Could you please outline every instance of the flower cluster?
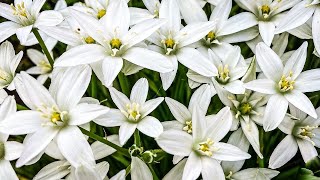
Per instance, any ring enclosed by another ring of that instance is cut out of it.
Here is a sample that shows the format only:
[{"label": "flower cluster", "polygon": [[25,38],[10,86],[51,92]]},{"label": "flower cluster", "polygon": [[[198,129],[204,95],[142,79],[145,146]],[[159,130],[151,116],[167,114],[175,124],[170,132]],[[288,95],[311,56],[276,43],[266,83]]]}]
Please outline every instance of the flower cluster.
[{"label": "flower cluster", "polygon": [[[86,0],[74,3],[58,0],[50,10],[41,10],[47,0],[15,0],[12,4],[0,3],[0,16],[5,19],[0,26],[0,180],[14,180],[28,178],[39,180],[71,179],[80,180],[101,180],[106,179],[123,180],[130,174],[132,180],[172,179],[193,180],[200,178],[207,180],[254,180],[267,180],[279,176],[287,178],[291,168],[286,173],[286,168],[298,163],[302,166],[316,160],[319,168],[318,151],[320,147],[320,108],[316,108],[319,100],[320,80],[319,58],[320,48],[320,0],[121,0]],[[34,174],[23,173],[29,165],[41,167]],[[29,60],[35,65],[28,68],[20,65]],[[13,40],[22,50],[16,54],[17,49],[7,39]],[[316,178],[310,169],[302,169],[309,172],[305,176]],[[292,159],[298,160],[292,164]],[[15,34],[17,39],[11,38]]]}]

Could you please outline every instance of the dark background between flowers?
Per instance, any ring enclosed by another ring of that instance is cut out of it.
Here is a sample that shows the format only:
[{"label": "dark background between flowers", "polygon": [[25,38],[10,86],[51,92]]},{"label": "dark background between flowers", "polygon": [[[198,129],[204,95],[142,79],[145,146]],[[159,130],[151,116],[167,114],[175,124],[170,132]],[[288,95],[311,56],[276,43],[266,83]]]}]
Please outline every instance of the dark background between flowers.
[{"label": "dark background between flowers", "polygon": [[[179,68],[177,76],[172,86],[165,92],[162,88],[159,73],[145,69],[133,75],[122,78],[117,78],[114,83],[114,87],[120,90],[127,95],[130,95],[130,90],[133,85],[138,79],[143,77],[147,78],[150,86],[148,97],[153,98],[158,96],[169,97],[173,98],[186,105],[187,105],[194,90],[191,90],[188,85],[188,80],[186,76],[187,68],[179,64]],[[282,167],[277,170],[281,173],[274,179],[278,180],[283,179],[314,180],[320,179],[320,162],[319,157],[305,164],[299,152],[298,152],[295,157]],[[259,126],[261,149],[264,159],[262,160],[255,154],[254,150],[250,147],[249,152],[253,157],[246,161],[243,168],[260,167],[268,167],[268,161],[272,152],[277,145],[286,135],[279,130],[275,130],[270,132],[263,132]],[[109,107],[116,107],[112,101],[108,91],[97,79],[93,74],[92,79],[87,91],[86,96],[90,96],[98,99],[105,105]],[[40,161],[32,165],[19,168],[15,168],[16,172],[21,180],[25,180],[32,179],[37,172],[46,165],[54,161],[54,159],[44,154]],[[99,161],[107,160],[110,164],[109,176],[115,175],[119,171],[126,168],[130,164],[129,160],[124,160],[118,152]],[[32,47],[25,47],[21,45],[15,36],[11,36],[8,40],[14,45],[16,52],[24,51],[24,56],[18,68],[17,72],[25,70],[32,66],[32,62],[28,59],[26,52],[27,48],[33,48],[41,50],[40,46],[36,45]],[[166,154],[159,163],[152,164],[158,177],[162,178],[173,166],[172,161],[172,156]],[[314,46],[312,40],[306,40],[309,42],[307,59],[304,70],[320,68],[320,59],[313,54]],[[163,103],[151,114],[161,121],[171,120],[174,119],[165,103]],[[90,131],[98,135],[104,136],[104,130],[108,135],[118,133],[118,128],[104,128],[93,123],[92,122]],[[208,110],[208,114],[216,113],[224,106],[217,96],[213,96]],[[140,134],[143,145],[145,149],[155,149],[159,147],[152,138]],[[305,41],[290,35],[287,51],[296,49]],[[252,57],[253,53],[245,43],[237,43],[241,48],[242,54],[245,58]],[[59,57],[66,49],[66,45],[59,42],[55,47],[53,51],[54,57]],[[308,93],[306,93],[316,108],[319,106],[320,92]],[[128,3],[130,7],[138,7],[145,8],[142,0],[132,0]],[[48,0],[42,9],[52,9],[58,0]],[[230,17],[243,11],[243,10],[233,2],[233,7]],[[11,136],[10,139],[22,142],[25,136]],[[204,9],[209,16],[211,13],[211,7],[207,4]],[[83,2],[78,0],[66,0],[68,6],[76,2]],[[8,92],[16,96],[18,104],[23,104],[15,92]],[[0,2],[11,4],[14,0],[0,0]],[[133,144],[132,138],[127,144],[128,147]],[[51,83],[48,81],[45,84],[47,88]],[[6,20],[0,16],[0,22]],[[225,141],[229,138],[230,132],[224,140]],[[124,76],[121,72],[118,76]],[[89,143],[94,142],[90,138]],[[316,150],[320,153],[319,149]]]}]

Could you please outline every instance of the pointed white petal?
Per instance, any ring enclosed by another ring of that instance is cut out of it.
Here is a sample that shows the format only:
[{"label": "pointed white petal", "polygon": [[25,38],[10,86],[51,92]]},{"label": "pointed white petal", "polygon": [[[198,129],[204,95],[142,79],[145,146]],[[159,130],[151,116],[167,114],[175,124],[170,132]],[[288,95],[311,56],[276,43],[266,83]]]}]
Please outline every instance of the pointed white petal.
[{"label": "pointed white petal", "polygon": [[149,114],[155,109],[159,106],[159,105],[164,99],[163,97],[159,97],[151,100],[146,101],[143,106],[142,108],[141,106],[140,112],[142,116],[141,117],[141,118],[145,117]]},{"label": "pointed white petal", "polygon": [[[205,13],[199,3],[195,0],[178,0],[179,7],[182,15],[187,24],[189,24],[195,22],[206,22],[207,20],[206,14]],[[189,8],[192,7],[192,10]]]},{"label": "pointed white petal", "polygon": [[265,43],[269,46],[271,45],[273,39],[275,32],[274,34],[275,28],[275,26],[273,22],[263,21],[259,21],[259,28],[260,34]]},{"label": "pointed white petal", "polygon": [[184,124],[186,121],[191,119],[191,114],[189,110],[181,103],[175,100],[168,97],[167,98],[166,96],[165,101],[169,108],[172,114],[179,122]]},{"label": "pointed white petal", "polygon": [[0,163],[0,179],[6,179],[15,180],[19,180],[14,170],[9,161],[5,160],[1,160]]},{"label": "pointed white petal", "polygon": [[245,30],[258,24],[258,22],[255,15],[251,13],[247,12],[242,12],[228,19],[221,29],[219,29],[219,36],[222,36],[231,34],[239,32]]},{"label": "pointed white petal", "polygon": [[94,119],[93,121],[98,124],[102,126],[108,127],[112,127],[119,126],[127,120],[127,119],[120,110],[116,109],[110,109],[108,112],[108,113],[102,115]]},{"label": "pointed white petal", "polygon": [[130,104],[130,101],[124,94],[112,87],[109,88],[109,89],[111,97],[113,101],[120,110],[125,111],[126,111],[127,108],[126,107],[127,104]]},{"label": "pointed white petal", "polygon": [[134,180],[140,180],[142,179],[149,180],[153,179],[153,177],[151,172],[148,167],[142,160],[137,157],[132,157],[131,170],[131,179]]},{"label": "pointed white petal", "polygon": [[271,155],[269,162],[269,168],[274,169],[278,168],[282,166],[288,162],[288,161],[294,157],[298,150],[298,146],[296,141],[292,135],[287,135],[277,146]]},{"label": "pointed white petal", "polygon": [[313,40],[315,48],[318,51],[316,52],[320,52],[320,32],[319,34],[320,30],[320,10],[318,7],[315,11],[313,18],[312,26],[312,30]]},{"label": "pointed white petal", "polygon": [[55,26],[61,23],[64,19],[61,13],[57,11],[51,10],[48,10],[41,12],[38,17],[34,25],[36,27],[40,29],[41,31],[42,26]]},{"label": "pointed white petal", "polygon": [[295,79],[297,78],[302,71],[305,63],[306,62],[307,54],[307,50],[308,44],[309,43],[305,42],[300,46],[300,48],[295,51],[288,60],[285,65],[283,74],[288,75],[288,74],[292,74],[292,78]]},{"label": "pointed white petal", "polygon": [[163,180],[181,179],[182,179],[183,172],[187,159],[185,159],[181,161],[176,165],[164,176]]},{"label": "pointed white petal", "polygon": [[308,141],[301,139],[297,139],[298,146],[301,154],[305,163],[306,163],[314,158],[318,156],[318,154],[316,149],[313,144],[309,141]]},{"label": "pointed white petal", "polygon": [[159,120],[151,116],[147,116],[140,120],[140,121],[137,126],[137,129],[148,136],[153,137],[158,137],[163,131],[163,127]]},{"label": "pointed white petal", "polygon": [[141,105],[144,104],[147,98],[149,86],[148,81],[146,78],[142,78],[138,80],[132,88],[130,96],[130,101],[133,102],[137,103]]},{"label": "pointed white petal", "polygon": [[188,158],[185,166],[183,172],[183,180],[193,180],[198,178],[199,177],[202,170],[202,165],[201,158],[194,152],[192,152]]},{"label": "pointed white petal", "polygon": [[237,147],[226,143],[216,142],[213,146],[219,149],[213,153],[212,157],[215,159],[223,161],[236,161],[241,160],[248,159],[252,156],[251,155],[243,151]]},{"label": "pointed white petal", "polygon": [[294,86],[297,91],[304,92],[312,92],[320,90],[320,70],[318,69],[311,69],[313,70],[308,70],[301,73],[297,78],[295,82]]},{"label": "pointed white petal", "polygon": [[89,122],[100,116],[108,113],[109,109],[110,108],[100,105],[96,104],[92,104],[82,103],[80,104],[79,104],[69,111],[69,125],[81,125]]},{"label": "pointed white petal", "polygon": [[0,42],[2,42],[11,36],[16,33],[17,29],[21,27],[19,24],[9,21],[4,22],[0,23],[0,28],[2,31],[0,33]]},{"label": "pointed white petal", "polygon": [[123,123],[120,127],[119,131],[119,135],[120,145],[124,145],[133,134],[137,127],[137,124],[132,123],[128,122]]},{"label": "pointed white petal", "polygon": [[17,37],[22,45],[24,45],[27,41],[28,37],[30,34],[32,29],[32,25],[28,26],[22,27],[16,30],[16,33]]},{"label": "pointed white petal", "polygon": [[271,96],[266,107],[266,108],[263,120],[263,127],[265,131],[269,131],[273,130],[278,127],[278,126],[282,121],[287,111],[288,107],[288,100],[281,95],[276,94]]},{"label": "pointed white petal", "polygon": [[300,92],[295,90],[292,90],[292,91],[284,95],[287,100],[288,101],[296,107],[306,113],[315,118],[317,118],[317,114],[313,105],[307,96]]},{"label": "pointed white petal", "polygon": [[5,154],[4,159],[7,160],[11,161],[14,160],[18,159],[21,155],[21,154],[24,149],[24,147],[21,143],[13,141],[8,141],[4,143],[5,150]]},{"label": "pointed white petal", "polygon": [[117,1],[112,2],[114,3],[110,3],[107,9],[107,13],[102,20],[105,27],[108,31],[112,33],[116,33],[122,36],[126,33],[128,32],[130,21],[130,14],[128,6],[126,1],[124,0],[119,0]]},{"label": "pointed white petal", "polygon": [[252,121],[251,120],[247,123],[244,121],[242,120],[240,121],[242,129],[245,135],[255,151],[261,159],[263,156],[260,151],[259,135],[259,131],[256,124]]},{"label": "pointed white petal", "polygon": [[61,161],[56,161],[49,164],[44,167],[37,173],[33,179],[36,180],[45,180],[43,179],[49,180],[53,180],[60,179],[64,177],[70,173],[70,165],[67,161],[63,160]]},{"label": "pointed white petal", "polygon": [[175,155],[184,156],[189,156],[190,152],[191,154],[193,144],[192,137],[191,135],[183,131],[179,130],[169,130],[164,132],[161,135],[155,139],[157,143],[161,148],[162,149],[168,153]]},{"label": "pointed white petal", "polygon": [[245,88],[258,92],[266,94],[276,94],[277,92],[275,88],[276,84],[274,81],[267,79],[258,79],[249,82],[245,84],[244,85]]}]

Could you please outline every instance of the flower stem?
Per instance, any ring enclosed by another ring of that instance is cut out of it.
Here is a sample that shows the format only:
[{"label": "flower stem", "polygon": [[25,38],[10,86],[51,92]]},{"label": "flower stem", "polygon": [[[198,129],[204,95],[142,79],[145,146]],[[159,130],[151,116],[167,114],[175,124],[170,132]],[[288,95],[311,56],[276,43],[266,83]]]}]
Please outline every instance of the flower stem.
[{"label": "flower stem", "polygon": [[154,170],[151,164],[148,164],[148,166],[152,174],[153,178],[153,180],[159,180],[159,179]]},{"label": "flower stem", "polygon": [[140,138],[139,131],[136,129],[134,133],[134,143],[135,143],[137,147],[141,147],[141,142]]},{"label": "flower stem", "polygon": [[95,134],[80,127],[79,127],[83,134],[84,134],[95,140],[96,140],[113,148],[117,150],[117,151],[125,156],[130,158],[131,157],[127,149],[121,147],[107,140],[102,137]]},{"label": "flower stem", "polygon": [[32,31],[37,39],[40,45],[48,60],[52,68],[53,68],[54,61],[49,52],[41,36],[36,28],[33,28]]}]

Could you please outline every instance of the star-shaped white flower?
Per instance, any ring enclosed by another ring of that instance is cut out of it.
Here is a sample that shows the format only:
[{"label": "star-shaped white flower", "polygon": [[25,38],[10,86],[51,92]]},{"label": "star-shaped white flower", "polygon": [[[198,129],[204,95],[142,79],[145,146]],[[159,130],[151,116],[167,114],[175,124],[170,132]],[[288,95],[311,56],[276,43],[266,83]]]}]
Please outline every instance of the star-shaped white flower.
[{"label": "star-shaped white flower", "polygon": [[70,68],[54,73],[49,91],[35,79],[24,72],[16,77],[15,83],[18,94],[23,101],[31,110],[20,111],[10,116],[0,123],[0,132],[6,133],[12,135],[32,134],[29,139],[25,142],[25,148],[21,156],[17,162],[17,167],[24,165],[43,152],[43,151],[53,139],[56,139],[59,148],[64,157],[67,159],[72,166],[77,167],[84,162],[90,165],[94,165],[95,163],[92,151],[86,139],[77,126],[87,123],[99,116],[108,112],[109,108],[97,104],[79,103],[89,84],[91,77],[91,71],[88,66],[83,65],[78,67]]},{"label": "star-shaped white flower", "polygon": [[32,33],[32,28],[37,28],[41,29],[41,27],[49,26],[53,26],[57,25],[63,21],[63,16],[58,12],[54,10],[50,10],[44,11],[40,13],[42,7],[46,1],[44,0],[15,0],[13,4],[9,5],[4,3],[0,3],[0,16],[1,16],[9,20],[4,22],[0,24],[1,33],[0,34],[0,43],[12,35],[16,34],[22,45],[29,45],[28,40],[32,39],[33,34]]},{"label": "star-shaped white flower", "polygon": [[266,78],[254,80],[245,84],[246,88],[262,93],[271,95],[266,108],[263,121],[263,126],[266,131],[270,131],[276,128],[284,118],[288,108],[289,103],[315,118],[318,117],[311,102],[306,95],[302,94],[305,92],[312,92],[320,89],[320,69],[315,69],[302,72],[306,60],[307,48],[307,44],[306,42],[297,50],[296,50],[284,65],[278,55],[264,43],[259,43],[256,48],[256,57],[259,65]]},{"label": "star-shaped white flower", "polygon": [[111,127],[120,126],[119,135],[120,144],[124,145],[127,141],[133,134],[136,129],[137,129],[148,136],[152,137],[156,137],[160,135],[163,131],[163,127],[158,119],[148,115],[163,101],[164,97],[158,97],[158,98],[146,101],[148,93],[149,88],[147,79],[142,78],[137,81],[132,89],[130,96],[130,100],[126,95],[112,87],[109,88],[110,93],[113,101],[119,109],[111,109],[109,113],[99,117],[94,120],[94,122],[100,125],[107,127]]}]

